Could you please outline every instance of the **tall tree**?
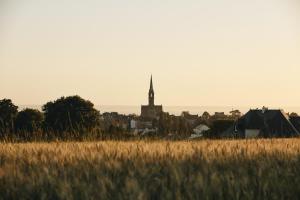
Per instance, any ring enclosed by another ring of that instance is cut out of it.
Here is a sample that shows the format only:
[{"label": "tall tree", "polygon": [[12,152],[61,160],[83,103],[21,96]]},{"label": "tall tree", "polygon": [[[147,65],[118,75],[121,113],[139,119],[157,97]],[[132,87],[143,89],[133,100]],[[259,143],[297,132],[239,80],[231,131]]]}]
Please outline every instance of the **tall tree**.
[{"label": "tall tree", "polygon": [[43,106],[43,108],[45,119],[45,124],[46,128],[56,132],[84,132],[93,130],[99,126],[100,114],[94,107],[94,105],[89,101],[85,100],[78,96],[71,96],[69,97],[63,97],[53,102],[49,102]]},{"label": "tall tree", "polygon": [[0,133],[3,134],[14,132],[14,122],[18,112],[18,107],[14,105],[10,99],[2,99],[4,100],[0,100]]},{"label": "tall tree", "polygon": [[28,108],[18,113],[15,124],[16,130],[16,131],[21,132],[25,132],[32,133],[41,130],[43,121],[43,113],[42,113],[38,110],[32,109],[28,109]]}]

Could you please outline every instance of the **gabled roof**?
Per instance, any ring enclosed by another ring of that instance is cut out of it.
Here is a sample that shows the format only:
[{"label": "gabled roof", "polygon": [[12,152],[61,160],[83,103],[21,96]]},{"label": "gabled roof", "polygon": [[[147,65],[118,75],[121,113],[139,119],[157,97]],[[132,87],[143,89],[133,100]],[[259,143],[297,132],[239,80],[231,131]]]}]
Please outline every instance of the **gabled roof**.
[{"label": "gabled roof", "polygon": [[236,131],[239,132],[245,132],[246,129],[259,129],[263,137],[286,137],[299,135],[299,134],[298,130],[294,127],[286,113],[285,113],[281,110],[255,109],[257,110],[251,110],[238,120],[236,124]]},{"label": "gabled roof", "polygon": [[294,116],[296,117],[290,117],[290,120],[293,125],[297,130],[299,133],[300,131],[300,117],[298,116]]}]

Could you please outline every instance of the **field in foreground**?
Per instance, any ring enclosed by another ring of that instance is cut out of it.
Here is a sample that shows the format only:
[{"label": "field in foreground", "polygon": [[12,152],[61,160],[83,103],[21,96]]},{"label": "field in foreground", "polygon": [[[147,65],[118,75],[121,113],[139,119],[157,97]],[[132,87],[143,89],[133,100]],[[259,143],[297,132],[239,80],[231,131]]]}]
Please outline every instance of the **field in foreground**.
[{"label": "field in foreground", "polygon": [[39,143],[26,143],[22,144],[0,143],[0,199],[7,199],[139,199],[297,199],[300,195],[300,139],[279,139],[275,140],[206,141],[184,142],[149,141],[131,142],[87,142],[79,143],[75,142]]}]

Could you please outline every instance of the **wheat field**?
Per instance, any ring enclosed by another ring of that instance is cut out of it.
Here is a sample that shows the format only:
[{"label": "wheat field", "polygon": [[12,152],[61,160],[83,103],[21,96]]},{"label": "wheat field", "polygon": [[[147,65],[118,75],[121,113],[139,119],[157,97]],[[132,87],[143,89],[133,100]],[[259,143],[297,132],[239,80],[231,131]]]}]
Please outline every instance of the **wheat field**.
[{"label": "wheat field", "polygon": [[0,143],[0,199],[7,199],[297,199],[300,195],[300,139],[267,139],[265,140],[214,140],[169,142],[165,141],[135,141],[71,142],[29,143]]}]

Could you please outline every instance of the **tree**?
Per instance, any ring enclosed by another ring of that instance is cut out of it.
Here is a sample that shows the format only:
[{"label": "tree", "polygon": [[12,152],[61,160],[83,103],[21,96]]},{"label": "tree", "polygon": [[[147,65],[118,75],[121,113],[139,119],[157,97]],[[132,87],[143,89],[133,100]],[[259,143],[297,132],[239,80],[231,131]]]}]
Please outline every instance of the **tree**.
[{"label": "tree", "polygon": [[171,117],[169,114],[169,113],[162,112],[160,115],[160,117],[158,121],[158,129],[160,134],[169,134],[171,131],[172,122]]},{"label": "tree", "polygon": [[181,117],[179,119],[179,130],[178,130],[181,135],[189,134],[191,133],[191,129],[188,124],[184,119],[185,118]]},{"label": "tree", "polygon": [[202,120],[207,122],[210,118],[211,117],[209,113],[206,111],[205,111],[202,116]]},{"label": "tree", "polygon": [[293,112],[288,116],[293,117],[298,117],[299,115],[297,113]]},{"label": "tree", "polygon": [[49,130],[56,132],[83,132],[92,131],[96,129],[99,125],[100,121],[100,113],[95,109],[93,104],[89,101],[85,100],[78,96],[71,96],[69,97],[63,97],[53,102],[49,102],[43,106],[43,108],[45,119],[45,127]]},{"label": "tree", "polygon": [[234,120],[214,120],[211,125],[210,127],[211,129],[205,133],[209,136],[207,137],[216,138],[220,138],[224,132],[234,125]]},{"label": "tree", "polygon": [[18,113],[15,124],[16,130],[16,131],[21,132],[26,132],[31,133],[36,132],[41,130],[43,121],[43,113],[40,112],[40,111],[33,109],[28,109],[28,108]]},{"label": "tree", "polygon": [[14,105],[10,99],[2,99],[4,100],[0,100],[0,133],[3,134],[14,132],[14,121],[17,115],[18,111],[18,107]]}]

